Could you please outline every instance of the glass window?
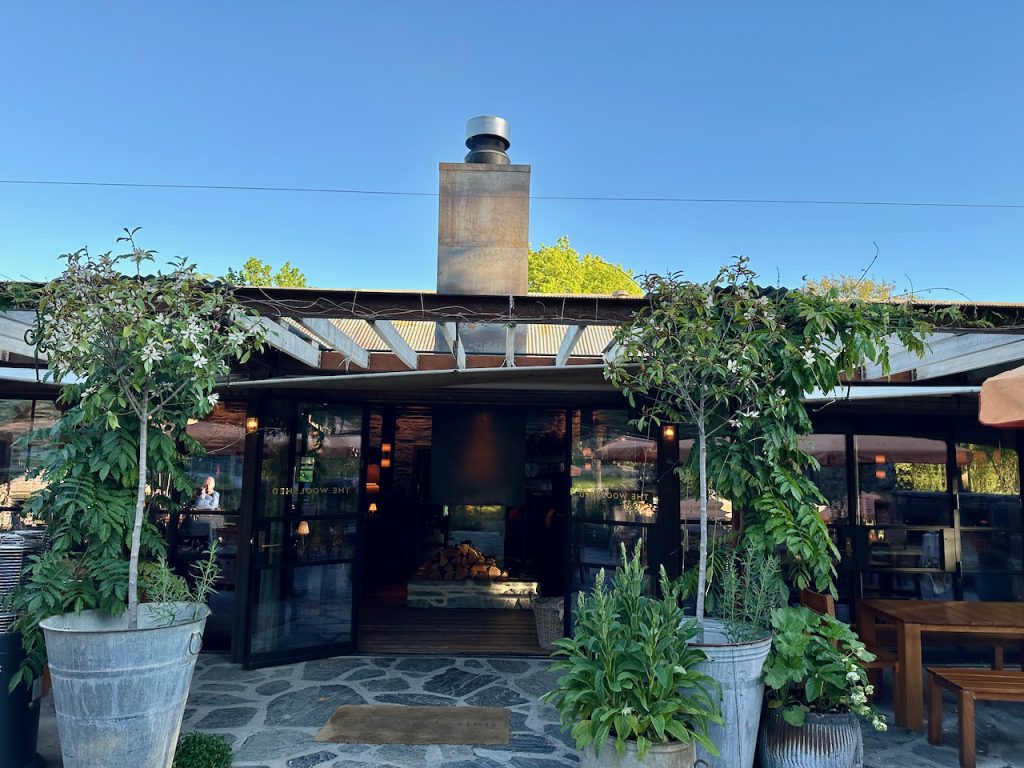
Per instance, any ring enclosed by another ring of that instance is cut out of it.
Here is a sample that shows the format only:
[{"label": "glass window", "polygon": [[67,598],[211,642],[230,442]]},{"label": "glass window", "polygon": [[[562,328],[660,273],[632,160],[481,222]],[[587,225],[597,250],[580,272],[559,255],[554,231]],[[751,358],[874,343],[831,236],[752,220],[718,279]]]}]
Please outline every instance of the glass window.
[{"label": "glass window", "polygon": [[936,600],[955,600],[955,595],[953,574],[940,572],[932,573],[904,573],[890,572],[871,572],[863,574],[863,596],[867,598],[898,598]]},{"label": "glass window", "polygon": [[951,531],[924,531],[894,527],[892,528],[869,528],[867,532],[869,568],[882,568],[905,569],[914,568],[943,569]]},{"label": "glass window", "polygon": [[858,463],[860,522],[865,525],[884,526],[950,526],[952,522],[952,500],[949,494],[946,474],[947,446],[944,441],[913,437],[858,435],[855,439]]},{"label": "glass window", "polygon": [[612,569],[619,564],[621,544],[630,551],[641,542],[646,565],[648,528],[655,522],[658,509],[656,472],[657,442],[654,436],[638,434],[629,424],[628,413],[616,410],[575,411],[573,415],[574,439],[572,450],[571,488],[573,591],[588,589],[600,568]]},{"label": "glass window", "polygon": [[996,446],[975,444],[959,444],[957,450],[961,490],[959,499],[961,526],[1020,530],[1022,526],[1019,465],[1016,451]]},{"label": "glass window", "polygon": [[331,565],[263,570],[259,573],[257,587],[259,598],[254,608],[251,650],[254,654],[291,651],[331,644],[343,644],[351,641],[352,629],[352,563],[340,563]]},{"label": "glass window", "polygon": [[1024,600],[1024,577],[1016,575],[977,573],[963,575],[963,596],[965,600],[976,600],[1006,602],[1019,602]]},{"label": "glass window", "polygon": [[0,399],[0,531],[34,525],[36,521],[23,519],[16,513],[31,494],[45,486],[44,478],[29,476],[39,466],[38,455],[46,447],[37,442],[29,444],[22,439],[31,431],[51,427],[59,417],[60,411],[52,401],[21,399]]},{"label": "glass window", "polygon": [[[698,472],[689,468],[680,479],[680,523],[681,555],[680,570],[684,571],[699,562],[700,531],[700,508]],[[718,540],[732,533],[733,507],[731,500],[722,497],[713,490],[709,488],[707,509],[709,526],[709,552],[713,552]],[[689,458],[695,442],[692,438],[679,441],[679,460],[685,464]]]},{"label": "glass window", "polygon": [[811,478],[826,499],[826,503],[819,510],[823,520],[828,524],[848,522],[848,490],[847,467],[846,434],[813,434],[801,440],[800,447],[809,453],[819,462],[820,468],[810,473]]}]

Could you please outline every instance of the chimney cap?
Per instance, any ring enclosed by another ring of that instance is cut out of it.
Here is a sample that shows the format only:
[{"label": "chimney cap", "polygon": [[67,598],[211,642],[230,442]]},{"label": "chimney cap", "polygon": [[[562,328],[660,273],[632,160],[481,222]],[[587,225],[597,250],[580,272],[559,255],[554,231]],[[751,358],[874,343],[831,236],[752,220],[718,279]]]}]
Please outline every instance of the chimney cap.
[{"label": "chimney cap", "polygon": [[508,120],[497,116],[483,115],[472,118],[466,123],[466,136],[467,146],[474,137],[483,135],[494,136],[503,140],[507,148],[510,144],[510,133]]}]

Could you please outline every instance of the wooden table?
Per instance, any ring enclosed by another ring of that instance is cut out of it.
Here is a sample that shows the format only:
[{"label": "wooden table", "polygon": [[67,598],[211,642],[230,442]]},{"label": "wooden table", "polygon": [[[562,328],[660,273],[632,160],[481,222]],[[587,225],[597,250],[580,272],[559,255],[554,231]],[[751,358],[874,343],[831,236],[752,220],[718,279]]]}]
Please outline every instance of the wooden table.
[{"label": "wooden table", "polygon": [[896,723],[906,728],[923,729],[923,681],[921,639],[922,633],[933,635],[952,634],[963,636],[978,636],[978,640],[991,639],[1024,640],[1024,603],[874,599],[864,599],[857,602],[857,630],[866,645],[876,644],[876,622],[882,621],[894,624],[896,631],[901,685],[896,688],[902,693],[894,703]]}]

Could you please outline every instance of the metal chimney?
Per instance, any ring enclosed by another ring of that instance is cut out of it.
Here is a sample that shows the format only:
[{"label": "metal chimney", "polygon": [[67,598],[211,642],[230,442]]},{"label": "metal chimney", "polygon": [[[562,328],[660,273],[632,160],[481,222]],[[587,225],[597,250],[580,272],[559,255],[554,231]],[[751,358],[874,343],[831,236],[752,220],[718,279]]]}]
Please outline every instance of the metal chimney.
[{"label": "metal chimney", "polygon": [[[506,152],[510,145],[508,121],[496,116],[477,116],[466,122],[466,145],[470,150],[463,163],[440,163],[437,280],[437,293],[478,295],[487,294],[523,295],[527,292],[528,277],[530,165],[512,164]],[[506,348],[505,328],[467,328],[462,335],[469,353],[504,353]],[[525,325],[516,331],[516,350],[525,346]]]},{"label": "metal chimney", "polygon": [[510,160],[506,152],[510,145],[509,123],[504,119],[496,116],[479,116],[468,120],[466,128],[466,145],[470,150],[465,159],[465,163],[481,163],[505,165],[510,165]]},{"label": "metal chimney", "polygon": [[470,150],[464,163],[440,163],[437,292],[452,294],[525,294],[527,286],[527,258],[528,254],[530,165],[512,165],[505,151],[510,145],[508,121],[496,116],[480,116],[468,120],[466,145]]}]

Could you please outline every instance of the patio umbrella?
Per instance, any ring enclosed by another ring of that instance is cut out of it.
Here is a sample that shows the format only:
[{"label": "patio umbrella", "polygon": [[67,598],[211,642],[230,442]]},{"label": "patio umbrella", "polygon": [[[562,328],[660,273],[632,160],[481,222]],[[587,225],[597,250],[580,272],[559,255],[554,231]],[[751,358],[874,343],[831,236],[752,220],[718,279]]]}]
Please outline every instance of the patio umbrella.
[{"label": "patio umbrella", "polygon": [[189,436],[201,443],[209,455],[225,455],[240,454],[244,452],[245,427],[241,425],[203,420],[186,426],[186,431]]},{"label": "patio umbrella", "polygon": [[979,421],[985,425],[1001,428],[1024,428],[1024,366],[997,375],[984,381],[980,394]]},{"label": "patio umbrella", "polygon": [[604,461],[609,461],[643,463],[653,463],[657,457],[657,444],[655,440],[631,435],[622,435],[593,451],[593,456]]}]

